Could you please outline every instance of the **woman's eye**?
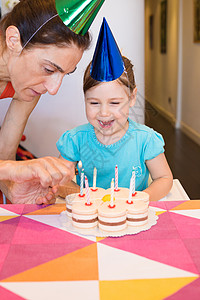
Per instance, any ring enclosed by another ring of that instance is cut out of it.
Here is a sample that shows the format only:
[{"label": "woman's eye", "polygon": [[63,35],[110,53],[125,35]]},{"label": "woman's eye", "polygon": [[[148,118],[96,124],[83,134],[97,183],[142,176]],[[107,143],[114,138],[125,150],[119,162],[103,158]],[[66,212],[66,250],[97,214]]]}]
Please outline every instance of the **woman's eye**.
[{"label": "woman's eye", "polygon": [[53,72],[55,71],[50,69],[46,68],[45,68],[45,72],[49,74],[55,73]]}]

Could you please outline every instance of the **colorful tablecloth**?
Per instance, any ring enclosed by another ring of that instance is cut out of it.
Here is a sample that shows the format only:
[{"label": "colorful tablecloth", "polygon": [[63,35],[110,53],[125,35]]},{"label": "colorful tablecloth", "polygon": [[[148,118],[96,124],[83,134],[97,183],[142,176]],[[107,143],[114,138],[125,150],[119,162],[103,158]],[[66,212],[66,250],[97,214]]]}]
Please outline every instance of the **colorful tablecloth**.
[{"label": "colorful tablecloth", "polygon": [[67,232],[66,228],[62,228],[59,215],[65,208],[65,204],[57,204],[49,206],[25,205],[0,205],[0,300],[14,299],[55,300],[63,299],[84,300],[122,300],[155,300],[159,299],[178,300],[200,300],[200,200],[179,202],[161,202],[151,203],[159,216],[158,223],[149,230],[135,235],[113,238],[98,238],[83,236]]}]

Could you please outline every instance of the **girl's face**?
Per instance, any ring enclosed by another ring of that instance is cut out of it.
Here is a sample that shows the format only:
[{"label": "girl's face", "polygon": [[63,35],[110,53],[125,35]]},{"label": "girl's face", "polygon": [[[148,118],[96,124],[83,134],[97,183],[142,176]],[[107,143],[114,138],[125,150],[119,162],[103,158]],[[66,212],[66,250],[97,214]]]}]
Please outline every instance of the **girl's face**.
[{"label": "girl's face", "polygon": [[130,96],[129,91],[127,87],[115,80],[110,82],[104,82],[86,91],[85,95],[86,115],[89,122],[91,124],[94,126],[95,132],[97,137],[100,142],[107,145],[112,144],[116,142],[122,138],[126,132],[128,128],[128,122],[129,108],[135,104],[137,89],[136,91],[136,87]]},{"label": "girl's face", "polygon": [[32,48],[24,51],[18,56],[10,55],[8,63],[8,68],[9,76],[16,93],[16,98],[26,101],[32,101],[35,96],[39,96],[47,92],[52,95],[56,94],[62,82],[64,76],[74,72],[77,65],[81,58],[83,54],[83,50],[72,44],[68,47],[58,47],[53,45],[49,46],[45,46],[41,48]]}]

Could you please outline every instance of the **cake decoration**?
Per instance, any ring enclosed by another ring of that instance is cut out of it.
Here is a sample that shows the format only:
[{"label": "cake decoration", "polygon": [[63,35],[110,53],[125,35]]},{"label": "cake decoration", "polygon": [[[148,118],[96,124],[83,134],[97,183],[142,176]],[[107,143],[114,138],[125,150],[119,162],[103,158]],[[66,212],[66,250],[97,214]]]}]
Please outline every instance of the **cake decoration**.
[{"label": "cake decoration", "polygon": [[93,191],[97,191],[96,185],[97,171],[96,167],[94,167],[93,174],[93,187],[90,189]]},{"label": "cake decoration", "polygon": [[121,189],[118,188],[118,167],[116,164],[115,169],[115,190],[113,191],[117,192]]},{"label": "cake decoration", "polygon": [[90,202],[90,197],[89,186],[87,176],[85,176],[85,181],[86,195],[86,200],[85,205],[87,206],[91,206],[92,204],[91,200]]},{"label": "cake decoration", "polygon": [[137,193],[136,191],[135,193],[135,169],[133,166],[132,178],[133,176],[133,180],[132,193],[133,198]]},{"label": "cake decoration", "polygon": [[113,208],[115,207],[114,200],[114,177],[111,182],[111,191],[110,204],[107,206],[112,209]]},{"label": "cake decoration", "polygon": [[82,197],[86,196],[85,195],[83,192],[83,188],[84,178],[84,169],[82,169],[81,172],[81,177],[80,188],[80,192],[79,196]]}]

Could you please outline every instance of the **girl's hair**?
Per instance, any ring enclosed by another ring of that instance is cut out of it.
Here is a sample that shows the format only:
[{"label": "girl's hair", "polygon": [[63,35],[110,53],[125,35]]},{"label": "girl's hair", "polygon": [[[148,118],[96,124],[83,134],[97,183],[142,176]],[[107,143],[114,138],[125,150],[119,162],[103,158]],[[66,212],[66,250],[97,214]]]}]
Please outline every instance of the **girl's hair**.
[{"label": "girl's hair", "polygon": [[[122,57],[124,63],[125,69],[125,70],[122,74],[117,80],[120,83],[124,85],[129,88],[132,93],[135,87],[136,87],[133,69],[133,66],[130,60],[127,58],[123,56]],[[83,89],[84,93],[91,88],[103,82],[97,81],[90,76],[91,62],[90,62],[85,71],[83,81]]]},{"label": "girl's hair", "polygon": [[[73,33],[62,21],[59,16],[54,17],[57,13],[55,5],[55,0],[21,0],[13,9],[11,12],[4,16],[0,23],[0,27],[2,38],[5,44],[6,34],[6,30],[9,26],[13,25],[17,27],[20,33],[22,48],[25,44],[25,48],[27,49],[36,45],[48,45],[53,44],[59,46],[69,46],[73,43],[79,48],[86,50],[90,45],[91,40],[90,36],[88,32],[83,36]],[[38,30],[38,31],[35,35],[33,34]],[[46,23],[43,27],[42,25],[46,22]],[[38,29],[41,25],[41,29]],[[30,40],[27,44],[27,42],[30,38]],[[51,17],[52,19],[48,21]]]}]

